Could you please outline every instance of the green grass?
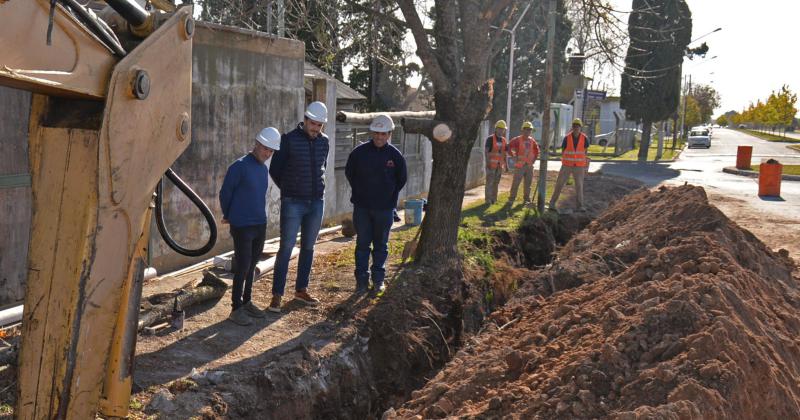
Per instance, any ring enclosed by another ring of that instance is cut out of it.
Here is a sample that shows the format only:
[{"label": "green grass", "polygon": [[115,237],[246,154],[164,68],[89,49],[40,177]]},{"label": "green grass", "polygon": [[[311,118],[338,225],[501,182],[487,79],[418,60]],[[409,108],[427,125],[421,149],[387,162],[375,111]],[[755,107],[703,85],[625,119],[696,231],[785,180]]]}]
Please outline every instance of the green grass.
[{"label": "green grass", "polygon": [[[800,175],[800,165],[783,165],[782,168],[782,174],[787,175]],[[757,165],[752,165],[751,168],[754,171],[759,172],[761,166]]]},{"label": "green grass", "polygon": [[792,138],[775,135],[768,133],[747,129],[739,129],[737,130],[751,135],[767,141],[775,142],[800,143],[800,139],[796,139]]},{"label": "green grass", "polygon": [[[588,152],[592,161],[634,161],[638,160],[639,147],[635,148],[618,156],[612,156],[602,155],[598,156],[592,154],[599,153],[596,151],[604,149],[597,145],[590,145]],[[670,138],[664,141],[662,156],[660,161],[671,161],[676,157],[682,148],[684,143],[680,138],[674,151],[672,148],[672,142]],[[655,161],[658,148],[658,143],[656,139],[652,139],[648,153],[647,161]],[[613,152],[613,146],[606,149]]]}]

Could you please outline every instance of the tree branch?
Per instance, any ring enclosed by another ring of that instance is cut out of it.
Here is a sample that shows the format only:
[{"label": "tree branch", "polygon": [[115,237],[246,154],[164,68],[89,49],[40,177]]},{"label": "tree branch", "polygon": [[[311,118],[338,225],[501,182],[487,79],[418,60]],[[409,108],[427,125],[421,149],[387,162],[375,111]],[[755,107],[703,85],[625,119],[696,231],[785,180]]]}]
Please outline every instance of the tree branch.
[{"label": "tree branch", "polygon": [[436,90],[443,92],[451,91],[451,87],[447,78],[437,60],[432,47],[427,37],[427,34],[414,4],[414,0],[397,0],[407,24],[413,34],[417,48],[417,54],[423,63],[434,84]]}]

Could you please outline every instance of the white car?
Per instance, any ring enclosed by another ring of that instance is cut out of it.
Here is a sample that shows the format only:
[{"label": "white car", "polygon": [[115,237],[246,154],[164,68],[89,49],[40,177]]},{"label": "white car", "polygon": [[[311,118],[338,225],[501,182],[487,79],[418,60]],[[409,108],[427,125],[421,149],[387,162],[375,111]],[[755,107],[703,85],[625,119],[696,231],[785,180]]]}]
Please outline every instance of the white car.
[{"label": "white car", "polygon": [[618,130],[607,133],[597,135],[591,140],[591,144],[596,144],[603,147],[613,147],[615,144],[618,135],[633,135],[638,138],[642,137],[641,136],[641,130],[634,128],[621,128]]},{"label": "white car", "polygon": [[700,146],[707,148],[710,148],[711,144],[710,138],[709,131],[705,129],[692,129],[689,134],[687,146],[689,148]]}]

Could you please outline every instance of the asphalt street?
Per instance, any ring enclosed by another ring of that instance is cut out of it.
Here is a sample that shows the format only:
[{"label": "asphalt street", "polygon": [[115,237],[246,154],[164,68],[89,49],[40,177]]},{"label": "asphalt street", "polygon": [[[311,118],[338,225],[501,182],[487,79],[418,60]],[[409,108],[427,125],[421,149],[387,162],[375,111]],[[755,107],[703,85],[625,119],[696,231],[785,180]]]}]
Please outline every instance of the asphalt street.
[{"label": "asphalt street", "polygon": [[[757,212],[783,219],[800,220],[800,181],[782,181],[780,198],[758,197],[758,180],[754,178],[724,173],[722,168],[735,166],[737,148],[740,144],[753,146],[752,164],[772,158],[784,164],[800,164],[800,153],[788,148],[786,143],[769,142],[735,130],[715,129],[712,138],[710,149],[696,148],[684,150],[676,161],[660,163],[646,163],[613,161],[603,162],[592,162],[590,172],[601,171],[607,174],[637,179],[651,186],[663,184],[680,185],[687,183],[704,187],[711,194],[718,194],[745,202]],[[548,170],[558,170],[561,166],[559,161],[549,161]]]}]

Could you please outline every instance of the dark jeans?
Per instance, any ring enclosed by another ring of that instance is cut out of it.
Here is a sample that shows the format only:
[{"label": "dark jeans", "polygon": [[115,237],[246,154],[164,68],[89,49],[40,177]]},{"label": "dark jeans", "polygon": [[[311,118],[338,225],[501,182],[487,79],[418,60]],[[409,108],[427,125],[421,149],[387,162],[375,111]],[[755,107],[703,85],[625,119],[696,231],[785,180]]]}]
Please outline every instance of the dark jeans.
[{"label": "dark jeans", "polygon": [[241,227],[230,227],[230,232],[234,242],[234,253],[236,264],[233,283],[232,298],[233,311],[237,309],[251,300],[251,292],[255,268],[263,249],[266,233],[266,224]]},{"label": "dark jeans", "polygon": [[393,221],[393,210],[372,210],[356,206],[353,213],[353,220],[357,236],[355,254],[355,274],[357,287],[366,287],[369,281],[370,273],[368,269],[370,253],[372,254],[372,265],[371,269],[372,281],[375,286],[383,283],[385,275],[385,263],[388,256],[388,244],[389,234]]},{"label": "dark jeans", "polygon": [[280,214],[280,244],[275,263],[272,293],[283,296],[291,253],[296,243],[298,230],[301,234],[301,248],[298,260],[296,291],[304,290],[308,287],[314,252],[314,247],[321,225],[324,207],[322,199],[314,200],[305,200],[290,198],[282,198]]}]

